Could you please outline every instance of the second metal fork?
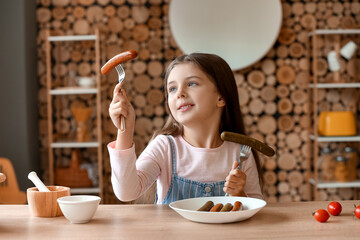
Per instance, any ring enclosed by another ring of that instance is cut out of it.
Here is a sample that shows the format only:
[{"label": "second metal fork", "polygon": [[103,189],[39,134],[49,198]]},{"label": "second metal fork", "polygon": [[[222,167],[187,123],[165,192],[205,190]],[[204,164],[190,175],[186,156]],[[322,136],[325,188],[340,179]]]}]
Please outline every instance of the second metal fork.
[{"label": "second metal fork", "polygon": [[242,167],[243,162],[248,159],[248,158],[250,155],[251,151],[251,147],[246,145],[243,145],[243,146],[240,152],[240,159],[239,164],[237,168],[237,169],[241,169]]},{"label": "second metal fork", "polygon": [[[251,153],[251,147],[246,145],[243,145],[240,151],[240,155],[239,164],[236,169],[237,169],[241,170],[243,162],[246,160],[247,160]],[[226,192],[225,196],[229,196],[228,192],[227,194]]]},{"label": "second metal fork", "polygon": [[[116,66],[115,67],[115,68],[118,74],[118,79],[120,84],[124,79],[125,77],[125,72],[121,64],[120,64]],[[120,125],[120,129],[121,133],[125,132],[125,120],[124,116],[121,116]]]}]

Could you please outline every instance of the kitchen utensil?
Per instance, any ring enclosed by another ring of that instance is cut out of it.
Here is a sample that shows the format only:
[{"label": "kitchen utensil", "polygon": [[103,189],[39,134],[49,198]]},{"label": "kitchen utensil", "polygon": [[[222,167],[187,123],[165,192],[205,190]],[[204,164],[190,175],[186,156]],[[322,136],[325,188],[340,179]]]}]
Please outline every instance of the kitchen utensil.
[{"label": "kitchen utensil", "polygon": [[78,85],[82,87],[91,87],[95,85],[95,78],[93,77],[77,77],[76,80]]},{"label": "kitchen utensil", "polygon": [[[125,72],[121,64],[122,63],[129,60],[133,59],[137,57],[137,52],[133,50],[129,50],[116,55],[107,62],[105,64],[101,69],[102,74],[106,74],[112,70],[114,68],[115,68],[118,74],[118,79],[120,84],[124,79],[125,77]],[[120,120],[120,129],[121,133],[125,132],[125,119],[123,115]]]},{"label": "kitchen utensil", "polygon": [[276,153],[275,152],[272,148],[265,144],[255,139],[241,134],[231,132],[227,132],[225,131],[221,133],[221,139],[225,141],[229,141],[245,145],[249,146],[254,149],[266,155],[267,156],[272,156]]},{"label": "kitchen utensil", "polygon": [[337,51],[330,51],[328,54],[327,58],[329,67],[331,71],[336,72],[334,71],[339,71],[340,69],[340,60],[337,53],[335,52]]},{"label": "kitchen utensil", "polygon": [[[263,200],[254,198],[246,197],[230,197],[219,196],[215,197],[207,197],[191,198],[177,201],[170,203],[169,207],[175,211],[183,217],[187,219],[195,222],[208,223],[226,223],[242,221],[250,218],[263,208],[267,203]],[[214,204],[221,203],[224,205],[228,203],[234,204],[236,200],[242,202],[243,210],[231,212],[211,212],[197,211],[200,207],[204,205],[207,201],[213,201]]]},{"label": "kitchen utensil", "polygon": [[240,161],[238,166],[237,169],[241,169],[242,167],[242,163],[246,160],[247,160],[250,155],[251,151],[251,147],[247,146],[248,145],[243,145],[243,147],[240,154]]},{"label": "kitchen utensil", "polygon": [[357,48],[357,46],[354,41],[349,41],[348,43],[341,48],[340,53],[342,56],[348,60],[353,56]]},{"label": "kitchen utensil", "polygon": [[[237,169],[241,170],[242,166],[242,163],[246,160],[247,160],[250,155],[251,151],[251,147],[247,146],[248,145],[243,145],[240,151],[240,155],[239,166],[238,164]],[[227,194],[226,192],[225,196],[229,196],[228,192]]]},{"label": "kitchen utensil", "polygon": [[41,192],[35,187],[27,189],[27,199],[32,216],[39,217],[55,217],[62,216],[63,214],[57,202],[58,198],[70,195],[70,188],[66,187],[58,186],[46,186],[51,191],[45,192]]},{"label": "kitchen utensil", "polygon": [[30,179],[34,184],[40,192],[48,192],[50,191],[39,178],[36,173],[36,172],[33,171],[28,174],[28,179]]},{"label": "kitchen utensil", "polygon": [[93,107],[71,107],[71,111],[74,117],[76,124],[76,138],[77,142],[85,142],[89,140],[88,129],[88,122],[90,118],[93,111]]},{"label": "kitchen utensil", "polygon": [[[120,84],[124,79],[125,77],[125,72],[121,64],[120,64],[116,66],[115,67],[115,68],[118,74],[118,79]],[[123,115],[121,118],[120,127],[120,129],[121,133],[125,132],[126,128],[125,130],[125,119]]]},{"label": "kitchen utensil", "polygon": [[77,195],[75,196],[70,196],[64,197],[57,199],[57,200],[64,215],[71,223],[85,223],[90,221],[94,215],[97,209],[100,202],[101,198],[97,196],[85,195]]}]

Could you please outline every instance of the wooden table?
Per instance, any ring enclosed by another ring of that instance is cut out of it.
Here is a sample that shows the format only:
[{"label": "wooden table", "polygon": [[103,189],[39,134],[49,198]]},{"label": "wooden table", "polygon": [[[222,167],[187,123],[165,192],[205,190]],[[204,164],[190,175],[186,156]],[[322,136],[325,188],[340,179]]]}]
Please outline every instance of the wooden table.
[{"label": "wooden table", "polygon": [[360,201],[342,201],[343,211],[340,217],[331,216],[327,223],[319,223],[312,217],[312,212],[320,208],[326,208],[329,202],[306,202],[269,204],[254,216],[245,221],[227,224],[206,224],[192,222],[183,218],[166,205],[100,205],[92,221],[85,224],[71,224],[65,217],[49,218],[42,218],[32,217],[28,205],[0,205],[0,239],[122,239],[207,239],[296,239],[360,239],[360,220],[353,216],[354,204],[360,204]]}]

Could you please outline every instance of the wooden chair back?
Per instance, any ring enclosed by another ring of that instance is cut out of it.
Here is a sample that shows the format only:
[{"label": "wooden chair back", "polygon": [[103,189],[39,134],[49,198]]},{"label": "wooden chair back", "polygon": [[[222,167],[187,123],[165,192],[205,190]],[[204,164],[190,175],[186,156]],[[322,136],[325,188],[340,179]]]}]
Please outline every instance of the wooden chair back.
[{"label": "wooden chair back", "polygon": [[4,174],[6,177],[5,181],[1,182],[0,185],[0,204],[26,204],[27,202],[26,193],[24,192],[19,190],[18,184],[15,172],[12,164],[10,160],[6,158],[0,158],[0,172]]}]

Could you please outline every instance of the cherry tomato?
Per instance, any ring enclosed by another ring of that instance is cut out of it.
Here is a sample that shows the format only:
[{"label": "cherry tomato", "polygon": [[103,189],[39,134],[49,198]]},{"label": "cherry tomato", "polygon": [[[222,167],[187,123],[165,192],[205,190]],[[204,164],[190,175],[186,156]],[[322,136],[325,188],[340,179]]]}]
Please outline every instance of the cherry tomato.
[{"label": "cherry tomato", "polygon": [[328,212],[327,211],[323,209],[320,209],[318,210],[314,213],[313,214],[316,220],[320,222],[326,222],[330,216]]},{"label": "cherry tomato", "polygon": [[356,217],[360,219],[360,205],[357,206],[357,208],[355,204],[356,209],[355,207],[355,209],[354,213]]},{"label": "cherry tomato", "polygon": [[336,216],[340,214],[342,210],[342,207],[340,203],[335,201],[333,202],[331,202],[328,206],[328,211],[331,215]]}]

